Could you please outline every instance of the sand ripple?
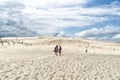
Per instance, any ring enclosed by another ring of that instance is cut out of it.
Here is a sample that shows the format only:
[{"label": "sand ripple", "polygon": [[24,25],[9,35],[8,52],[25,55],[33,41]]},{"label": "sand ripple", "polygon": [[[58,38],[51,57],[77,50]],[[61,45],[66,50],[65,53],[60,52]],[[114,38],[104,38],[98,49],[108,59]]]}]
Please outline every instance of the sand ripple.
[{"label": "sand ripple", "polygon": [[93,54],[88,55],[80,54],[82,55],[78,55],[60,56],[51,56],[53,55],[33,57],[16,58],[14,59],[0,58],[0,80],[120,80],[120,56],[101,55],[91,55]]}]

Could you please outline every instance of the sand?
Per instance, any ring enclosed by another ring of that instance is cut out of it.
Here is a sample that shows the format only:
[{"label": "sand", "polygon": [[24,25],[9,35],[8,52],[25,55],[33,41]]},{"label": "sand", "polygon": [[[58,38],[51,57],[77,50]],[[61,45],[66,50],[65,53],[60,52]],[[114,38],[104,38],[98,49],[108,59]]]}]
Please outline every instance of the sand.
[{"label": "sand", "polygon": [[[41,37],[37,38],[38,37],[34,38],[10,38],[2,39],[3,41],[7,40],[9,43],[4,42],[4,45],[0,44],[0,80],[120,80],[120,44],[116,43],[114,43],[95,41],[82,39],[62,38]],[[61,44],[63,49],[62,52],[62,56],[55,56],[53,50],[56,44]],[[88,52],[86,54],[86,50],[87,48]]]}]

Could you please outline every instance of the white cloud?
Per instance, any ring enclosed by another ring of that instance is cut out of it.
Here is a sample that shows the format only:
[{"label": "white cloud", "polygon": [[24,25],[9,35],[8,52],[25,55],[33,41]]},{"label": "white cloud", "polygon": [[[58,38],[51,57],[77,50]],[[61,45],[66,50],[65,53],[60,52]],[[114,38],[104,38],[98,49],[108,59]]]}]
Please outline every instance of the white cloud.
[{"label": "white cloud", "polygon": [[58,33],[54,36],[59,37],[65,37],[66,36],[66,32],[62,31]]},{"label": "white cloud", "polygon": [[[18,34],[20,33],[16,33],[15,28],[18,32],[22,32],[20,34],[26,31],[27,33],[25,34],[29,35],[29,32],[31,34],[32,32],[37,34],[38,35],[52,35],[59,32],[63,29],[67,27],[73,26],[82,27],[92,25],[96,23],[101,23],[109,20],[109,17],[103,15],[120,15],[120,8],[116,6],[117,7],[112,7],[110,8],[106,6],[95,7],[89,8],[85,8],[84,5],[89,3],[90,0],[33,0],[0,0],[0,21],[0,29],[3,30],[3,26],[6,26],[6,30],[9,26],[9,32],[10,34],[13,30],[13,33]],[[99,30],[97,29],[95,30],[97,31]],[[98,32],[96,35],[99,34]],[[95,29],[93,29],[94,32]],[[82,34],[84,34],[83,32]],[[31,33],[30,32],[31,31]]]},{"label": "white cloud", "polygon": [[76,1],[72,0],[33,0],[35,1],[29,0],[23,0],[25,4],[29,7],[37,8],[38,7],[47,7],[45,6],[52,7],[60,6],[69,5],[74,5],[79,4],[80,5],[88,3],[89,0],[74,0]]},{"label": "white cloud", "polygon": [[27,18],[27,17],[22,14],[22,10],[26,7],[25,6],[21,1],[17,0],[11,0],[6,1],[1,1],[0,6],[0,36],[29,36],[27,35],[32,36],[36,34],[36,32],[29,28],[28,28],[24,22],[24,19]]},{"label": "white cloud", "polygon": [[[79,15],[81,14],[78,12],[81,12],[76,10],[65,8],[56,8],[54,9],[50,9],[46,11],[46,10],[37,9],[33,9],[33,12],[31,12],[32,10],[31,8],[31,11],[27,10],[29,11],[25,11],[28,9],[26,9],[23,11],[26,16],[30,18],[27,24],[32,27],[31,25],[34,24],[34,29],[39,30],[37,29],[43,27],[47,28],[51,27],[52,29],[56,30],[57,29],[59,29],[72,26],[77,26],[81,27],[86,26],[99,22],[107,21],[109,19],[106,17],[99,17],[98,19],[98,17],[86,15],[87,16],[83,15]],[[53,28],[52,27],[55,27]],[[57,28],[55,29],[54,28]]]},{"label": "white cloud", "polygon": [[0,0],[0,2],[5,2],[10,0]]},{"label": "white cloud", "polygon": [[[111,37],[116,38],[118,37],[117,34],[120,34],[119,30],[120,32],[120,27],[115,27],[111,25],[109,26],[109,25],[103,28],[98,29],[96,28],[91,29],[82,31],[75,34],[76,37],[80,37],[92,39],[103,39],[101,40],[105,39],[103,40],[111,39]],[[116,36],[115,37],[115,35],[116,35]]]},{"label": "white cloud", "polygon": [[72,36],[64,31],[59,31],[59,32],[54,34],[53,36],[56,37],[70,37]]},{"label": "white cloud", "polygon": [[120,16],[120,8],[118,7],[112,7],[104,6],[100,6],[98,7],[84,8],[78,8],[80,7],[76,8],[76,11],[81,15],[86,15],[84,14],[88,15],[97,16],[112,15],[116,15]]},{"label": "white cloud", "polygon": [[[33,27],[30,25],[29,24],[34,24],[34,29],[36,29],[39,34],[42,31],[37,29],[39,29],[39,28],[44,30],[46,29],[43,29],[43,27],[48,28],[51,30],[47,30],[49,31],[53,30],[57,30],[52,32],[58,32],[56,31],[62,28],[73,26],[77,26],[82,27],[90,25],[97,23],[101,23],[105,21],[107,21],[110,19],[106,16],[103,15],[119,15],[119,11],[120,9],[117,7],[113,8],[115,7],[109,9],[109,7],[97,7],[89,8],[85,8],[81,6],[72,6],[73,5],[78,3],[79,4],[86,4],[90,1],[88,0],[80,0],[82,1],[78,0],[77,1],[71,0],[50,0],[52,1],[46,0],[42,1],[40,0],[34,1],[34,2],[30,0],[24,0],[25,5],[27,5],[26,9],[23,10],[23,12],[26,16],[30,18],[29,20],[31,20],[34,22],[29,21],[27,21],[31,23],[27,23],[29,27],[30,26]],[[68,5],[67,4],[71,5],[71,7],[66,7],[63,5]],[[55,27],[51,29],[48,27]],[[58,5],[58,4],[62,4],[62,5]],[[58,7],[55,6],[60,6]],[[54,29],[55,28],[57,29]]]},{"label": "white cloud", "polygon": [[120,38],[120,34],[118,34],[114,36],[111,38],[114,40],[119,40]]}]

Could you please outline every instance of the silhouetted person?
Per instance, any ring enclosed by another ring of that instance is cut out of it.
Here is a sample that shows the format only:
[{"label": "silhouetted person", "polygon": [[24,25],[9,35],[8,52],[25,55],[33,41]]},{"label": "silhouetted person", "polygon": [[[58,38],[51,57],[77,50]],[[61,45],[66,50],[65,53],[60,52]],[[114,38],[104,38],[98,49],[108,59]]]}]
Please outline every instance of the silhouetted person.
[{"label": "silhouetted person", "polygon": [[59,44],[58,49],[59,54],[61,57],[61,52],[62,48]]},{"label": "silhouetted person", "polygon": [[57,57],[58,49],[58,45],[56,45],[54,49],[55,54]]},{"label": "silhouetted person", "polygon": [[61,56],[61,52],[62,48],[60,45],[56,45],[54,49],[55,55],[57,56],[59,52],[60,57]]},{"label": "silhouetted person", "polygon": [[87,53],[88,52],[87,47],[85,52]]},{"label": "silhouetted person", "polygon": [[115,51],[115,47],[113,50]]}]

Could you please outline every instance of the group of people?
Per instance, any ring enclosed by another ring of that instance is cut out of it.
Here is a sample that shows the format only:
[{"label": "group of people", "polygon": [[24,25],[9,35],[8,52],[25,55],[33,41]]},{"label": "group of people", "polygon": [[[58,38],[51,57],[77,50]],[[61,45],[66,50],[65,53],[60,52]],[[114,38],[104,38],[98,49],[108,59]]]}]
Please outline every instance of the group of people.
[{"label": "group of people", "polygon": [[55,55],[58,56],[58,55],[61,56],[61,53],[62,49],[61,45],[56,45],[54,49]]},{"label": "group of people", "polygon": [[[54,49],[55,55],[58,56],[58,55],[61,56],[61,53],[62,49],[61,45],[56,45]],[[85,51],[87,54],[88,51],[87,46]]]}]

